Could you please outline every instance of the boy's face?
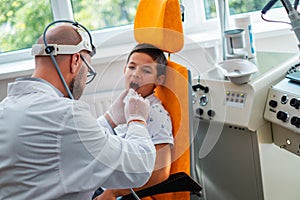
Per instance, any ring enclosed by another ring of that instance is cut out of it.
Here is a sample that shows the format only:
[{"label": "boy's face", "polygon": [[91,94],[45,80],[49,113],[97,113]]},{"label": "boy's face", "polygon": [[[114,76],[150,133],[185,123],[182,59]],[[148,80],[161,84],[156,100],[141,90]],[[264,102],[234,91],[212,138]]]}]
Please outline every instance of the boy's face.
[{"label": "boy's face", "polygon": [[153,93],[153,91],[157,84],[162,84],[164,80],[164,75],[159,75],[161,76],[157,77],[157,63],[148,55],[144,53],[136,52],[131,55],[127,64],[125,68],[125,83],[126,89],[132,88],[136,90],[143,97],[145,97]]}]

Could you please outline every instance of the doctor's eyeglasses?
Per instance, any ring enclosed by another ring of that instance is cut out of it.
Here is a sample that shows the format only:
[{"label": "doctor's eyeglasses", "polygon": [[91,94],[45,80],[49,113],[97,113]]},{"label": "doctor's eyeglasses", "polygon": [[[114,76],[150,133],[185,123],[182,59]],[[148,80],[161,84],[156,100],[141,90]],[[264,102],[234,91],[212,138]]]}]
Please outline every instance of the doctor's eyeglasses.
[{"label": "doctor's eyeglasses", "polygon": [[96,72],[94,68],[88,63],[84,57],[80,54],[80,57],[88,68],[88,70],[86,84],[88,84],[92,82],[96,75]]}]

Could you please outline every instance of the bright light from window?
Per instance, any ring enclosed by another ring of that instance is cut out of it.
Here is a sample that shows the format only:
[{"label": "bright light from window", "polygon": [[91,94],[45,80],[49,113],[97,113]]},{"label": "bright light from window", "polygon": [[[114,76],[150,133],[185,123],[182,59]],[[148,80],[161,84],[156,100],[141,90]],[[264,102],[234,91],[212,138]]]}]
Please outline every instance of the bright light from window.
[{"label": "bright light from window", "polygon": [[[230,15],[232,15],[244,13],[259,11],[270,1],[268,0],[246,0],[248,1],[240,0],[228,0],[229,8]],[[216,17],[216,2],[221,0],[214,1],[216,0],[204,0],[205,13],[206,19],[211,19]],[[274,8],[282,7],[282,5],[279,0],[273,7]]]},{"label": "bright light from window", "polygon": [[[228,0],[229,6],[229,10],[231,15],[239,14],[244,13],[257,11],[261,11],[263,8],[270,0],[249,0],[245,1],[241,0]],[[273,7],[273,8],[282,6],[279,0]]]},{"label": "bright light from window", "polygon": [[[96,47],[99,43],[103,47],[108,47],[128,43],[133,39],[130,37],[119,37],[111,41],[104,43],[108,38],[115,37],[116,34],[124,33],[133,29],[132,26],[137,7],[139,0],[91,0],[87,1],[83,0],[1,0],[0,9],[0,64],[14,62],[28,59],[32,59],[30,52],[31,47],[42,33],[46,25],[53,21],[53,18],[57,19],[73,19],[82,24],[90,30],[98,30],[92,32]],[[217,3],[225,0],[179,0],[185,7],[184,34],[198,33],[208,31],[215,31],[218,26],[217,13]],[[251,0],[247,1],[239,0],[228,0],[230,14],[234,15],[242,13],[250,13],[253,22],[258,23],[262,21],[260,15],[260,10],[266,5],[269,0]],[[286,12],[279,11],[274,9],[268,12],[267,18],[272,19],[280,19],[287,16]],[[272,8],[282,7],[281,3],[279,0]]]},{"label": "bright light from window", "polygon": [[28,48],[31,48],[32,44],[34,44],[43,31],[45,26],[52,21],[52,17],[51,8],[49,0],[5,0],[1,1],[0,8],[0,27],[1,31],[0,38],[0,53],[1,53]]},{"label": "bright light from window", "polygon": [[206,19],[209,19],[216,18],[217,14],[216,11],[216,7],[215,0],[204,0],[205,13]]},{"label": "bright light from window", "polygon": [[133,23],[136,11],[137,3],[138,5],[138,0],[88,0],[90,1],[82,0],[72,0],[72,3],[75,21],[77,21],[83,24],[90,30],[96,30],[113,27],[131,24]]}]

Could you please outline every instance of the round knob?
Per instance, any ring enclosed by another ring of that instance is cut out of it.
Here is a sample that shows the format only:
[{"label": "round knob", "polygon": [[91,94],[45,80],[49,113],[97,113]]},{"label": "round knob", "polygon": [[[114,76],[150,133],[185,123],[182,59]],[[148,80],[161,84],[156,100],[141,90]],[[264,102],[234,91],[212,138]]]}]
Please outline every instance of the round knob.
[{"label": "round knob", "polygon": [[206,95],[202,95],[199,99],[199,104],[202,106],[206,106],[208,102],[208,97]]},{"label": "round knob", "polygon": [[215,111],[211,110],[208,110],[207,114],[209,115],[207,116],[214,117],[215,115]]},{"label": "round knob", "polygon": [[280,110],[277,114],[277,119],[278,119],[284,122],[288,121],[289,116],[288,113],[281,111]]},{"label": "round knob", "polygon": [[276,108],[278,104],[277,101],[273,100],[270,100],[269,102],[269,106],[274,107],[272,108]]},{"label": "round knob", "polygon": [[203,109],[199,108],[196,109],[196,114],[201,115],[204,113]]},{"label": "round knob", "polygon": [[287,103],[289,99],[287,95],[283,95],[281,98],[281,102],[282,104],[286,104]]},{"label": "round knob", "polygon": [[300,126],[300,118],[298,117],[292,117],[291,120],[291,124],[297,127],[298,129]]},{"label": "round knob", "polygon": [[290,101],[290,104],[291,106],[297,108],[295,109],[299,109],[300,105],[300,99],[294,98],[293,97]]}]

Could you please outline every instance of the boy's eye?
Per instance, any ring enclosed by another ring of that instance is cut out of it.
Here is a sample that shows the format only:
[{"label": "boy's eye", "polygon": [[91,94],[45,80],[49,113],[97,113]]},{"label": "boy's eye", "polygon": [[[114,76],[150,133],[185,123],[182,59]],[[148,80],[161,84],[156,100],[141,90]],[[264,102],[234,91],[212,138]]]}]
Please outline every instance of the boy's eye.
[{"label": "boy's eye", "polygon": [[129,69],[135,69],[135,66],[128,66]]},{"label": "boy's eye", "polygon": [[151,71],[147,69],[144,69],[143,72],[149,74],[151,74]]},{"label": "boy's eye", "polygon": [[150,67],[152,66],[145,65],[141,67],[143,68],[142,69],[143,73],[150,74],[154,73],[153,72],[152,68]]}]

